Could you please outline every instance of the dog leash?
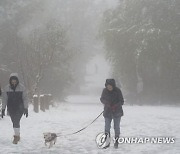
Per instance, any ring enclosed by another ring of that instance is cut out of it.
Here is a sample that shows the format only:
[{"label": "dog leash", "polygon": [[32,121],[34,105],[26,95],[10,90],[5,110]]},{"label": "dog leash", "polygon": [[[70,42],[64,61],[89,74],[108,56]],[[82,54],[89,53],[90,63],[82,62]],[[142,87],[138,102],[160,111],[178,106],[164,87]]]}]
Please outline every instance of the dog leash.
[{"label": "dog leash", "polygon": [[64,135],[62,135],[59,133],[56,134],[58,138],[59,137],[65,136],[72,135],[76,134],[84,130],[94,123],[103,113],[104,111],[100,113],[91,123],[79,130],[75,132]]}]

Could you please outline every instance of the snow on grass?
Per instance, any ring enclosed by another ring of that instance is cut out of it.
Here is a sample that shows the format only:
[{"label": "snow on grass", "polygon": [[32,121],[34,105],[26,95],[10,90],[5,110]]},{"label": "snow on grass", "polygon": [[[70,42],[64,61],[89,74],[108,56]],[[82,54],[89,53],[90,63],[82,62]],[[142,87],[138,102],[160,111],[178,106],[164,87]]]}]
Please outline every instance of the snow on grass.
[{"label": "snow on grass", "polygon": [[[114,149],[112,143],[110,148],[105,150],[97,148],[95,141],[96,135],[104,130],[104,118],[102,116],[92,125],[85,130],[75,135],[66,136],[58,138],[57,144],[50,149],[44,146],[43,132],[50,132],[61,133],[62,135],[71,133],[76,131],[87,125],[102,112],[103,106],[98,100],[99,98],[80,96],[72,96],[68,98],[66,103],[62,103],[57,107],[45,112],[35,113],[32,110],[32,105],[30,108],[30,113],[28,118],[23,117],[21,123],[21,141],[18,145],[14,145],[11,143],[13,134],[12,124],[9,117],[7,115],[4,119],[0,120],[0,153],[3,154],[9,153],[28,154],[44,154],[48,153],[59,154],[74,154],[78,153],[89,154],[122,154],[126,153],[137,154],[180,154],[180,137],[179,133],[180,127],[180,115],[179,108],[173,107],[147,106],[124,106],[124,117],[122,117],[121,126],[121,136],[126,137],[175,137],[176,139],[174,144],[121,144],[118,149]],[[113,137],[114,132],[112,127],[111,133]]]}]

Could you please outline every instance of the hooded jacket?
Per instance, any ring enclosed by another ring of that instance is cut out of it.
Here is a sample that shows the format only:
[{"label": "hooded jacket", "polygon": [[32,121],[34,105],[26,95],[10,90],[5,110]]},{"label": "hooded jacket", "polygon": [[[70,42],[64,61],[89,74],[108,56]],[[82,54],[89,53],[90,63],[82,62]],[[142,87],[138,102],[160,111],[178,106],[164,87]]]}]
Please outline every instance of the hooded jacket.
[{"label": "hooded jacket", "polygon": [[[24,109],[28,109],[28,99],[25,87],[20,82],[19,84],[18,74],[16,73],[12,73],[10,76],[9,83],[4,89],[2,96],[2,109],[6,109],[6,105],[9,112],[23,111]],[[12,79],[17,80],[17,84],[14,88],[11,84],[11,80],[14,80]]]},{"label": "hooded jacket", "polygon": [[103,91],[100,99],[101,101],[104,105],[104,114],[103,112],[104,117],[117,117],[122,116],[124,115],[122,107],[123,103],[124,105],[124,100],[121,90],[117,87],[116,86],[115,80],[113,79],[107,79],[105,85],[105,87],[107,87],[107,85],[110,85],[114,88],[112,89],[114,90],[110,91],[106,88],[103,89]]}]

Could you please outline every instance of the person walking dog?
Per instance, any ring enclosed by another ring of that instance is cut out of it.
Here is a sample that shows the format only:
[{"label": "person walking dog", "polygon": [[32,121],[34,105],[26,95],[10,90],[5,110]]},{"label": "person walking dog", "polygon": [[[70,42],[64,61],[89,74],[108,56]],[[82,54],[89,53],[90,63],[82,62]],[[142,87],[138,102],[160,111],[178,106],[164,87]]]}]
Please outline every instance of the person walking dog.
[{"label": "person walking dog", "polygon": [[[114,79],[106,79],[105,88],[104,88],[100,99],[101,101],[104,105],[104,110],[103,115],[105,119],[105,134],[110,136],[110,133],[111,123],[113,119],[114,124],[115,138],[114,148],[118,148],[118,141],[120,133],[120,122],[121,118],[124,114],[123,111],[122,106],[124,103],[124,99],[121,90],[117,87]],[[110,146],[110,142],[109,145],[108,144],[106,148]]]},{"label": "person walking dog", "polygon": [[17,144],[20,140],[20,121],[23,114],[27,117],[26,118],[28,117],[28,99],[25,87],[20,82],[19,84],[18,74],[16,73],[12,73],[10,76],[9,83],[4,89],[3,93],[2,94],[2,115],[1,113],[2,119],[5,115],[5,110],[7,105],[7,110],[9,113],[11,120],[13,124],[14,134],[13,144]]}]

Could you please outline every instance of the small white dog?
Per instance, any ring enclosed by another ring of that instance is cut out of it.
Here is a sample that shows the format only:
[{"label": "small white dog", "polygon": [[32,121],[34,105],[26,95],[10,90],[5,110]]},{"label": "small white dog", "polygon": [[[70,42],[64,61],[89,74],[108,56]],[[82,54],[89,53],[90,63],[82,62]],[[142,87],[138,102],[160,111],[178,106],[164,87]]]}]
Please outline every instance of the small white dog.
[{"label": "small white dog", "polygon": [[50,148],[55,144],[57,140],[57,136],[56,133],[52,133],[48,132],[47,133],[43,133],[45,141],[45,145],[46,147],[48,142],[49,144],[49,148]]}]

